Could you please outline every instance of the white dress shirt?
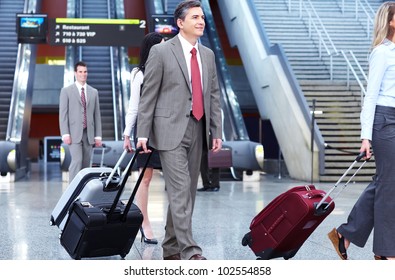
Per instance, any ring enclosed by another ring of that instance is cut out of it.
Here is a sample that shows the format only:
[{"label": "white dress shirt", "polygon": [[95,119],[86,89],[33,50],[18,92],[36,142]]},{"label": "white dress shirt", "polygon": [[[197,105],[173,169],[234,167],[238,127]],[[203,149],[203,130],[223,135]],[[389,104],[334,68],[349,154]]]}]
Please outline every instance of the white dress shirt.
[{"label": "white dress shirt", "polygon": [[84,85],[82,85],[78,82],[76,80],[75,85],[77,86],[79,94],[80,94],[80,98],[81,96],[81,89],[84,88],[84,89],[86,104],[88,103],[87,92],[86,82]]},{"label": "white dress shirt", "polygon": [[[196,48],[197,52],[196,54],[199,66],[199,68],[201,75],[201,82],[202,80],[202,65],[198,47],[198,41],[195,45],[191,45],[185,38],[184,39],[180,33],[177,35],[181,43],[181,45],[185,59],[187,65],[189,78],[190,83],[190,87],[192,90],[191,83],[191,59],[192,55],[191,52],[192,48]],[[202,87],[203,89],[203,84]]]}]

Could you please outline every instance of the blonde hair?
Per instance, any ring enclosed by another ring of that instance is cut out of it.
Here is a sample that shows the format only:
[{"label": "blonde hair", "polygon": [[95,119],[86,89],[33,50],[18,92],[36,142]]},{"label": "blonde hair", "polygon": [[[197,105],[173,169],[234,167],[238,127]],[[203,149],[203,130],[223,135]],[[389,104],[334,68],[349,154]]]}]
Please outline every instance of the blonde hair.
[{"label": "blonde hair", "polygon": [[377,12],[375,17],[373,34],[372,47],[373,48],[382,43],[385,38],[389,35],[391,30],[390,29],[389,22],[392,20],[395,13],[395,2],[387,1],[389,2],[384,2],[379,8]]}]

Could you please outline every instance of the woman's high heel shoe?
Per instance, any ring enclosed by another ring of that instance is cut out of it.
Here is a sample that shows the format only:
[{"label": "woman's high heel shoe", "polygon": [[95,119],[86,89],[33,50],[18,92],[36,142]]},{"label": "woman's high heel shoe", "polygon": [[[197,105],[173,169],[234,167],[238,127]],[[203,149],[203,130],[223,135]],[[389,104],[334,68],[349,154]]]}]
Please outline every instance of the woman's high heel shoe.
[{"label": "woman's high heel shoe", "polygon": [[383,256],[374,255],[374,259],[377,260],[388,260],[387,257]]},{"label": "woman's high heel shoe", "polygon": [[330,232],[329,231],[328,236],[332,243],[335,249],[339,256],[342,260],[346,260],[348,259],[346,247],[345,249],[345,240],[344,236],[340,237],[336,229],[335,228]]},{"label": "woman's high heel shoe", "polygon": [[143,228],[141,226],[140,228],[141,238],[141,242],[145,241],[144,242],[144,243],[151,244],[158,244],[158,243],[157,239],[151,238],[153,239],[146,238],[144,232]]}]

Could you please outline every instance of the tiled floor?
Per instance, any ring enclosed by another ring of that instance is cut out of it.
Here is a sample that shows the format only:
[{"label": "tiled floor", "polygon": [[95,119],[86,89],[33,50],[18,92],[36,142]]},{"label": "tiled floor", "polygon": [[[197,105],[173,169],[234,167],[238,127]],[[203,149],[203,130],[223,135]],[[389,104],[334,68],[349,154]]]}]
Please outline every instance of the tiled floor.
[{"label": "tiled floor", "polygon": [[[59,229],[55,226],[49,226],[50,215],[61,194],[67,186],[67,182],[62,182],[62,176],[58,165],[54,164],[44,168],[41,162],[32,165],[32,170],[30,178],[11,183],[5,182],[4,177],[0,183],[0,260],[70,260],[69,256],[59,242]],[[253,217],[276,196],[293,186],[302,185],[309,182],[300,182],[284,177],[279,179],[277,175],[261,174],[259,181],[222,181],[220,192],[198,192],[196,202],[193,224],[194,237],[203,250],[203,255],[212,260],[255,260],[256,257],[249,247],[242,246],[241,241],[243,237],[249,230],[249,225]],[[339,259],[326,235],[333,228],[346,220],[347,215],[358,196],[367,184],[361,183],[351,183],[337,199],[335,209],[323,222],[308,239],[293,259],[304,260],[334,260]],[[161,241],[164,235],[164,227],[167,205],[167,200],[162,177],[158,171],[155,176],[150,189],[149,207],[150,217],[156,237]],[[147,245],[140,242],[140,235],[138,234],[131,251],[125,258],[131,260],[157,260],[162,259],[161,245]],[[361,260],[373,260],[372,243],[370,239],[365,248],[359,248],[352,245],[349,250],[350,259]],[[319,183],[315,185],[327,192],[333,185]],[[131,178],[128,187],[129,192],[134,178]],[[119,255],[104,259],[120,259]]]}]

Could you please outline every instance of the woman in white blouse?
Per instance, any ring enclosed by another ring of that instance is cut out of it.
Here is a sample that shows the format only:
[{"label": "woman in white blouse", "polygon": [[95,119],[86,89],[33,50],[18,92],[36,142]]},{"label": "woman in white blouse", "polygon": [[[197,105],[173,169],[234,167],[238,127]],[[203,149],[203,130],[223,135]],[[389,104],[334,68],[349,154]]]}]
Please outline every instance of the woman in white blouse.
[{"label": "woman in white blouse", "polygon": [[[147,60],[151,47],[156,44],[163,42],[164,38],[161,34],[154,32],[147,34],[144,38],[140,51],[140,61],[138,66],[132,69],[131,74],[131,89],[127,115],[125,119],[124,142],[124,148],[131,151],[132,147],[130,139],[131,133],[134,128],[134,135],[137,127],[135,125],[137,118],[138,106],[140,99],[141,89],[143,84],[145,64]],[[141,235],[141,241],[150,244],[156,244],[159,242],[154,237],[148,214],[148,203],[149,185],[152,178],[154,168],[159,169],[161,168],[159,154],[154,151],[152,155],[149,163],[136,195],[136,204],[140,209],[144,217],[142,225],[140,229]],[[137,167],[141,170],[147,158],[147,154],[140,154],[137,160]]]},{"label": "woman in white blouse", "polygon": [[395,2],[384,2],[376,12],[372,49],[369,60],[369,74],[367,90],[361,114],[361,134],[362,144],[359,152],[366,152],[366,159],[370,158],[372,154],[370,148],[371,144],[375,155],[376,173],[372,181],[361,195],[348,216],[347,222],[332,230],[328,235],[341,259],[346,260],[348,246],[352,243],[360,247],[364,247],[373,229],[373,251],[375,260],[395,259],[395,138]]}]

